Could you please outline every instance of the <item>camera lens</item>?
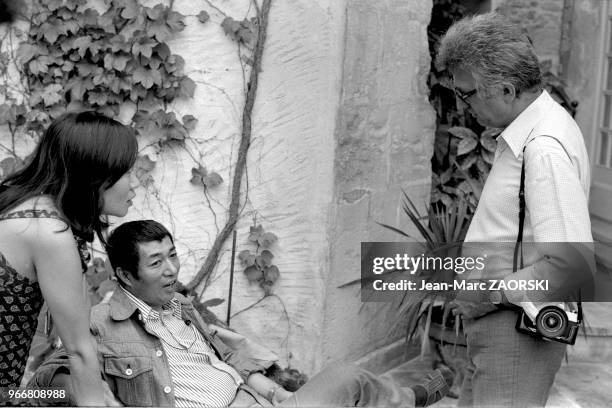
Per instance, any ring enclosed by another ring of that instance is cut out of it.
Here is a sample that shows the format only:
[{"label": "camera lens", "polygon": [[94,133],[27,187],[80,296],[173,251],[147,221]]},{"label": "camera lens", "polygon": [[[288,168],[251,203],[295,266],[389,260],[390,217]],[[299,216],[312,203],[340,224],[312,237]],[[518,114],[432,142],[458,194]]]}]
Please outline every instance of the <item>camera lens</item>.
[{"label": "camera lens", "polygon": [[546,317],[545,323],[546,327],[550,329],[548,330],[553,330],[558,326],[560,322],[556,315],[550,315]]},{"label": "camera lens", "polygon": [[567,317],[563,310],[553,306],[542,309],[536,318],[536,328],[540,335],[550,338],[553,338],[561,336],[565,333],[568,325]]}]

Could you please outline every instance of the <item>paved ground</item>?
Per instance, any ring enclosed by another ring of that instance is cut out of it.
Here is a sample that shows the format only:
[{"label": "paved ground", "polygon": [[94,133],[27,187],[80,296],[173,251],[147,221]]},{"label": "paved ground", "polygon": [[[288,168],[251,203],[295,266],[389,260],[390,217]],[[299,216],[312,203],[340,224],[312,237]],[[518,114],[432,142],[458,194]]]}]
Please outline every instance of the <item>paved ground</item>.
[{"label": "paved ground", "polygon": [[[612,303],[585,304],[585,315],[589,325],[587,338],[582,337],[578,339],[576,345],[568,349],[568,359],[557,374],[546,408],[612,408]],[[400,383],[408,385],[416,383],[423,373],[431,368],[430,362],[416,358],[386,373]],[[447,408],[456,407],[457,400],[447,397],[431,406],[435,408]]]},{"label": "paved ground", "polygon": [[568,362],[564,363],[556,377],[552,392],[547,406],[554,407],[598,408],[603,407],[612,407],[612,303],[587,303],[585,307],[585,316],[590,326],[587,332],[587,338],[581,337],[568,353]]}]

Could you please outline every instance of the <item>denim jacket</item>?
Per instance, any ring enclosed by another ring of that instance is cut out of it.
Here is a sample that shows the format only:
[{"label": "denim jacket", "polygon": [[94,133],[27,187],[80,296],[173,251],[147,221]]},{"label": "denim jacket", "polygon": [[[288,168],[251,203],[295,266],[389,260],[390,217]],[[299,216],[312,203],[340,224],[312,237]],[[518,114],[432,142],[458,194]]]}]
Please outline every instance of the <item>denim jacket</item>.
[{"label": "denim jacket", "polygon": [[[158,406],[175,407],[175,402],[170,367],[160,339],[155,335],[145,330],[144,323],[139,320],[140,312],[134,304],[120,289],[115,291],[109,302],[96,305],[91,311],[91,331],[97,341],[100,364],[104,378],[113,393],[120,402],[128,406]],[[202,334],[221,360],[233,367],[245,381],[251,373],[264,371],[273,362],[255,359],[225,345],[203,320],[190,301],[177,292],[176,297],[181,303],[183,320],[189,320]],[[29,383],[39,387],[48,387],[58,368],[67,369],[68,365],[67,355],[63,349],[57,352],[38,369]],[[269,402],[245,384],[241,384],[240,388],[251,395],[261,406],[270,406]]]}]

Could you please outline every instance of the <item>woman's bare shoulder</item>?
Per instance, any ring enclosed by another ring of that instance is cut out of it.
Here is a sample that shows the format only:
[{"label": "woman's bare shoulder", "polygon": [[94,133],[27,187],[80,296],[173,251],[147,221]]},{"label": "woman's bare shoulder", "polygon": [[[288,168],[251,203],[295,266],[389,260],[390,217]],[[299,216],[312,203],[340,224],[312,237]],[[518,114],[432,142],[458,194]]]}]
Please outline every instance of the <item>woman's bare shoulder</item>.
[{"label": "woman's bare shoulder", "polygon": [[[10,217],[0,221],[0,250],[7,258],[10,264],[18,269],[20,273],[32,280],[37,281],[34,265],[37,259],[43,259],[52,256],[61,256],[68,262],[79,258],[74,237],[70,228],[63,220],[46,216],[50,214],[59,214],[51,198],[38,198],[29,200],[9,210],[4,214],[14,214]],[[31,210],[40,212],[34,215]]]},{"label": "woman's bare shoulder", "polygon": [[23,211],[36,210],[43,210],[48,212],[59,213],[59,211],[56,206],[52,197],[45,195],[41,195],[39,196],[31,197],[18,205],[10,209],[7,213],[11,213]]},{"label": "woman's bare shoulder", "polygon": [[63,241],[67,243],[73,244],[74,240],[69,226],[62,218],[52,198],[47,196],[38,196],[28,199],[5,213],[12,216],[2,222],[6,222],[5,228],[13,233],[20,233],[25,239],[34,243],[42,243],[49,241],[58,243]]}]

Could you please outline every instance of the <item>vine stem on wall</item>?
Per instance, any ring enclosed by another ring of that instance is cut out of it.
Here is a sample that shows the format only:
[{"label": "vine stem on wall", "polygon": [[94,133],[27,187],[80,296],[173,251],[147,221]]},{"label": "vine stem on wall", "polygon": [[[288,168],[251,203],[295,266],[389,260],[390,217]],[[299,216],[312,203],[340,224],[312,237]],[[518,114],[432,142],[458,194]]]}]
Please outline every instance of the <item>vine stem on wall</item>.
[{"label": "vine stem on wall", "polygon": [[256,96],[263,52],[267,33],[268,18],[272,0],[263,0],[262,8],[257,12],[258,24],[257,40],[253,53],[253,65],[250,73],[242,119],[242,126],[241,137],[232,186],[231,200],[228,213],[228,218],[223,228],[216,238],[203,265],[192,280],[186,286],[188,290],[192,291],[202,283],[206,286],[218,261],[222,246],[226,242],[238,221],[240,204],[240,196],[242,179],[246,166],[247,153],[251,143],[252,127],[252,113]]}]

